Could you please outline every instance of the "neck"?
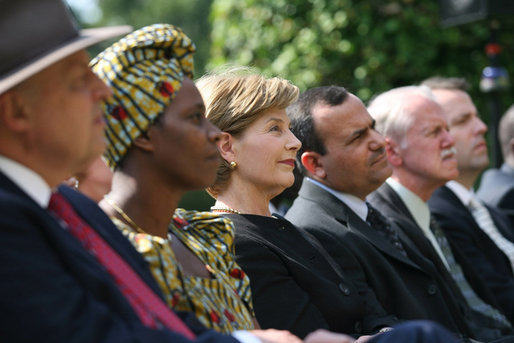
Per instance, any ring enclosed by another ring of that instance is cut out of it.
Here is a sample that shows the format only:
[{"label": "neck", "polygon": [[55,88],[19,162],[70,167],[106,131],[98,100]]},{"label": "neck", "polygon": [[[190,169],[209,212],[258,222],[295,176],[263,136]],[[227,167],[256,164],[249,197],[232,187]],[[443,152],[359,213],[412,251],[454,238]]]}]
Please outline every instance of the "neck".
[{"label": "neck", "polygon": [[424,178],[420,178],[400,177],[394,174],[391,177],[398,182],[418,196],[425,202],[429,200],[434,191],[443,185],[445,183],[437,182],[433,182]]},{"label": "neck", "polygon": [[[172,219],[175,210],[182,194],[177,192],[170,192],[166,187],[161,184],[154,182],[155,178],[130,175],[117,170],[114,174],[111,192],[106,196],[128,216],[132,222],[145,232],[152,235],[166,238],[168,233],[168,226]],[[103,200],[100,204],[107,213],[123,221],[137,231],[133,224],[127,220],[108,202]]]},{"label": "neck", "polygon": [[225,206],[246,214],[252,214],[266,216],[270,216],[271,214],[269,210],[269,201],[277,194],[271,194],[261,190],[254,186],[247,183],[239,182],[235,180],[231,180],[226,188],[218,195],[215,207],[220,207]]},{"label": "neck", "polygon": [[481,172],[471,171],[463,171],[459,170],[459,177],[455,180],[464,186],[468,189],[472,188],[480,173]]}]

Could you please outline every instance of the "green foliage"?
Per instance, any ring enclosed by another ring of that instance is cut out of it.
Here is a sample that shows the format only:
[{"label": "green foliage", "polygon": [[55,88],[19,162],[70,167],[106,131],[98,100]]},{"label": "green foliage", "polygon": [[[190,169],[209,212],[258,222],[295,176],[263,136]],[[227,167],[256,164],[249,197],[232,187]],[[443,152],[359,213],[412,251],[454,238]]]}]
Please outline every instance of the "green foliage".
[{"label": "green foliage", "polygon": [[[171,1],[167,0],[100,0],[99,5],[103,14],[102,19],[97,23],[91,26],[106,25],[131,25],[136,29],[140,28],[147,25],[158,23],[168,23],[181,27],[188,36],[195,42],[197,49],[195,56],[195,75],[203,75],[209,54],[210,44],[208,33],[211,29],[209,24],[208,17],[212,0],[175,0]],[[107,46],[101,46],[95,52],[100,51]]]},{"label": "green foliage", "polygon": [[[472,94],[484,112],[488,112],[485,104],[487,97],[479,91],[478,86],[482,69],[489,63],[483,49],[489,38],[489,28],[486,22],[474,23],[452,28],[440,28],[437,2],[432,0],[400,0],[394,1],[372,0],[367,1],[351,0],[214,0],[211,11],[212,33],[211,58],[207,68],[212,68],[225,63],[252,65],[269,75],[279,75],[290,80],[304,90],[309,87],[330,84],[343,85],[365,101],[375,94],[397,86],[418,83],[428,77],[436,75],[465,77],[473,85]],[[500,42],[509,43],[513,41],[512,20],[504,23]],[[500,62],[509,70],[514,72],[514,60],[505,58]],[[513,56],[512,46],[506,46],[502,56]]]}]

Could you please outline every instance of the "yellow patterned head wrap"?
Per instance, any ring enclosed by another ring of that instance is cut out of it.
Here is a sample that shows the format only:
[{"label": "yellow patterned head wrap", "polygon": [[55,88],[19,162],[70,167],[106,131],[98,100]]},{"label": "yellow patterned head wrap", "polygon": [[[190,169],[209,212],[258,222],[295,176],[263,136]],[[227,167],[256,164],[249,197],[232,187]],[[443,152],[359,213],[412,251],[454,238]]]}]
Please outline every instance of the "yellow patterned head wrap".
[{"label": "yellow patterned head wrap", "polygon": [[155,24],[137,30],[123,38],[105,50],[92,60],[90,64],[95,74],[99,76],[111,89],[113,94],[103,105],[105,116],[107,120],[106,135],[108,143],[107,149],[104,155],[110,167],[115,169],[126,154],[135,139],[147,131],[148,127],[161,115],[174,98],[181,88],[184,76],[193,78],[193,54],[195,50],[194,44],[183,32],[180,28],[166,24]]}]

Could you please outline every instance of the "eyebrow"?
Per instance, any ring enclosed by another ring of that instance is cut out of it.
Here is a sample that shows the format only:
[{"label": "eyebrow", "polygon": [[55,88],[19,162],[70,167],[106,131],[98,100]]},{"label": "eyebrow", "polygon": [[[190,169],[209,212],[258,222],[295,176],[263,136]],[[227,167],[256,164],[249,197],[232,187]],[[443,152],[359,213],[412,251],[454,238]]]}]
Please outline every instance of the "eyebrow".
[{"label": "eyebrow", "polygon": [[282,123],[286,122],[284,120],[280,118],[272,117],[273,118],[269,118],[266,122],[266,123],[273,122],[278,122]]}]

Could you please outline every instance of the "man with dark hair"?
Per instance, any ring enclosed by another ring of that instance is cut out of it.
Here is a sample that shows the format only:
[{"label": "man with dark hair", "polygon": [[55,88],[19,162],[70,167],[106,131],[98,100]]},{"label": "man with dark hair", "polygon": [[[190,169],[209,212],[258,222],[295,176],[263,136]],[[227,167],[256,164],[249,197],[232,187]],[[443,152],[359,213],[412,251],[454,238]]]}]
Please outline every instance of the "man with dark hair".
[{"label": "man with dark hair", "polygon": [[430,87],[437,102],[441,105],[449,127],[449,131],[455,142],[455,155],[458,166],[458,176],[435,191],[429,201],[430,209],[454,248],[460,250],[492,291],[494,297],[509,319],[514,319],[514,279],[513,275],[514,259],[514,233],[506,215],[497,209],[485,206],[475,195],[472,187],[489,162],[486,142],[484,136],[488,127],[481,121],[476,108],[466,90],[467,88],[464,80],[456,78],[433,78],[423,82]]},{"label": "man with dark hair", "polygon": [[[492,168],[484,172],[481,179],[480,185],[477,191],[477,196],[486,203],[492,206],[498,207],[508,215],[511,222],[511,227],[514,228],[514,104],[506,112],[500,120],[498,134],[503,156],[504,162],[500,168]],[[514,233],[514,229],[511,231]]]},{"label": "man with dark hair", "polygon": [[[413,248],[413,243],[402,234],[394,222],[389,222],[365,201],[367,196],[381,185],[392,174],[385,152],[386,140],[374,129],[375,123],[360,100],[342,87],[329,86],[311,89],[302,94],[297,102],[287,108],[293,133],[303,142],[297,156],[297,162],[302,164],[305,175],[299,195],[286,215],[293,224],[315,236],[332,257],[344,268],[352,268],[352,272],[359,270],[364,273],[369,285],[386,311],[397,316],[401,319],[430,318],[463,335],[482,340],[491,340],[501,336],[494,331],[489,335],[488,329],[477,328],[478,324],[470,321],[469,310],[458,291],[439,271],[435,265]],[[357,265],[347,266],[347,253],[358,261]]]}]

